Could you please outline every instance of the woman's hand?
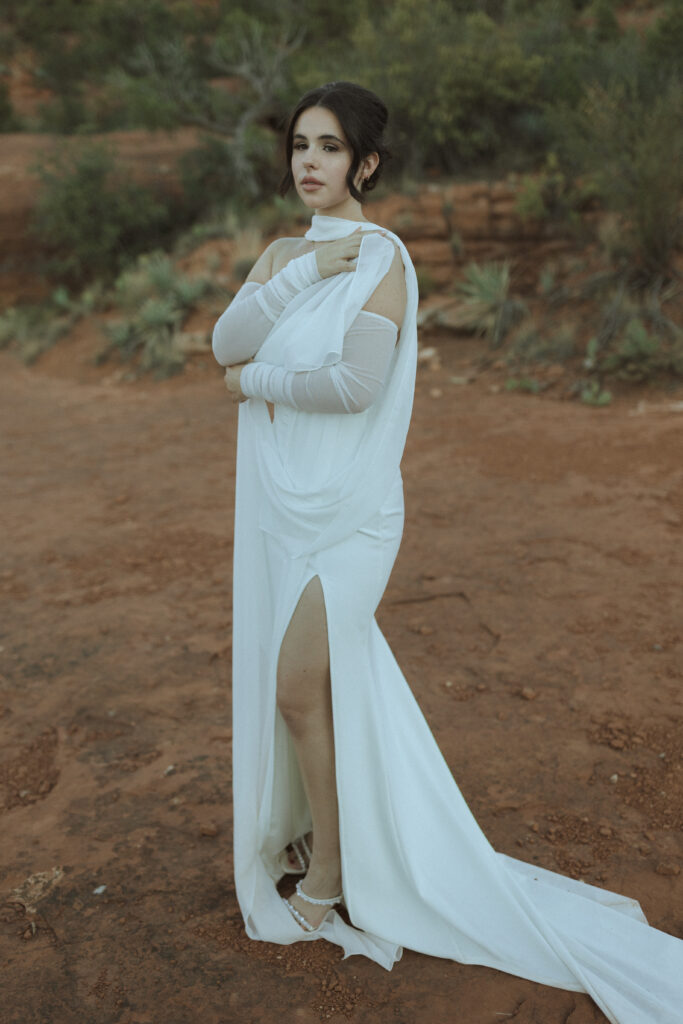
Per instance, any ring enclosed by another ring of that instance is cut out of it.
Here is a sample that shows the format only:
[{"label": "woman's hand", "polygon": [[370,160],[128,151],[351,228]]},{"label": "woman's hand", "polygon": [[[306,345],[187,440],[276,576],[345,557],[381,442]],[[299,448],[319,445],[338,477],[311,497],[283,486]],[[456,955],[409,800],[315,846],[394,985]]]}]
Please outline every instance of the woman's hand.
[{"label": "woman's hand", "polygon": [[315,250],[318,272],[323,279],[342,273],[354,271],[362,239],[363,230],[359,227],[351,234],[340,239],[326,243]]},{"label": "woman's hand", "polygon": [[248,363],[244,362],[226,367],[224,377],[226,387],[233,402],[237,403],[248,400],[248,396],[243,393],[240,387],[240,376],[242,368]]}]

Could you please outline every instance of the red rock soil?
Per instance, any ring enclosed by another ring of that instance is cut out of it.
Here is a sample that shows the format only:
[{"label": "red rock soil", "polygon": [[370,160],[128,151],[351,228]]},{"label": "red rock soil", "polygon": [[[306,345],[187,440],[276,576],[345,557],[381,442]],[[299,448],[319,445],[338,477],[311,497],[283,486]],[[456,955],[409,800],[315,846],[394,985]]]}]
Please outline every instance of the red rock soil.
[{"label": "red rock soil", "polygon": [[[287,1021],[392,1024],[592,1024],[606,1020],[587,996],[551,989],[504,974],[406,951],[392,973],[322,942],[279,947],[246,938],[232,881],[230,666],[232,515],[236,409],[226,398],[219,369],[199,358],[173,381],[124,383],[109,368],[87,369],[77,336],[28,371],[9,352],[1,355],[4,554],[0,582],[5,598],[0,641],[0,804],[2,823],[0,945],[3,1024],[168,1024]],[[439,360],[420,369],[412,425],[404,461],[407,513],[403,545],[377,617],[473,812],[495,849],[637,898],[652,925],[683,938],[683,879],[681,875],[683,666],[681,414],[673,396],[658,391],[622,394],[606,409],[498,391],[491,371],[472,375],[476,345],[436,335]]]}]

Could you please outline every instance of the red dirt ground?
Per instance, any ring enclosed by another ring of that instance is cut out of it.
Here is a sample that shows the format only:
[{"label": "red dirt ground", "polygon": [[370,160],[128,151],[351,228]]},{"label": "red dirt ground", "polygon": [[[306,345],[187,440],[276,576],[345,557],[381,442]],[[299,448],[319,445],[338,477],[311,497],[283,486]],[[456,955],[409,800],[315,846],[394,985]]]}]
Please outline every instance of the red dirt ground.
[{"label": "red dirt ground", "polygon": [[[0,356],[4,546],[0,583],[5,598],[0,641],[0,810],[3,816],[0,929],[2,1024],[225,1024],[229,1022],[371,1024],[605,1024],[590,998],[408,951],[391,972],[322,942],[284,947],[248,941],[233,892],[231,853],[230,604],[235,407],[227,400],[219,370],[199,359],[172,382],[127,384],[77,365],[66,348],[29,371],[7,353]],[[651,924],[683,938],[683,879],[681,875],[683,666],[681,412],[664,392],[624,394],[606,409],[492,390],[494,377],[476,373],[467,385],[450,380],[473,372],[473,347],[437,337],[442,367],[420,369],[412,427],[403,464],[407,512],[403,545],[377,617],[477,820],[496,849],[638,898]]]}]

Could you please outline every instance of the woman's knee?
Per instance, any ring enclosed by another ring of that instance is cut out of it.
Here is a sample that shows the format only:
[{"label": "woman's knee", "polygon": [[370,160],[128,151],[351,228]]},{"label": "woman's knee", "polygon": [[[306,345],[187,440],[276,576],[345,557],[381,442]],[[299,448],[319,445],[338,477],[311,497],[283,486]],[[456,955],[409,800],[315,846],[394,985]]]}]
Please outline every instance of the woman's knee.
[{"label": "woman's knee", "polygon": [[329,652],[324,598],[319,577],[313,577],[304,589],[284,636],[279,654],[277,672],[277,705],[286,722],[294,729],[304,726],[309,718],[325,709],[329,691]]},{"label": "woman's knee", "polygon": [[284,664],[278,673],[277,688],[277,707],[291,731],[295,733],[302,732],[325,711],[329,703],[326,688],[329,692],[329,665],[321,659],[305,664]]}]

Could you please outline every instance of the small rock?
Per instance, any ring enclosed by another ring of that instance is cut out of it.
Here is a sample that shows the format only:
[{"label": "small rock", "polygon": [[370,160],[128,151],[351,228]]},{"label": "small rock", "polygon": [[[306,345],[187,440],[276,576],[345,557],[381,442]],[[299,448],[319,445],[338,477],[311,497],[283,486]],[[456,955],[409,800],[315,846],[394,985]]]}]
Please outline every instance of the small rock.
[{"label": "small rock", "polygon": [[219,831],[218,826],[214,823],[207,823],[200,826],[200,835],[206,837],[216,837]]},{"label": "small rock", "polygon": [[645,838],[652,842],[653,841],[654,841],[656,837],[654,832],[650,830],[646,830],[642,833],[645,837]]},{"label": "small rock", "polygon": [[618,774],[614,773],[616,774],[611,775],[609,781],[614,784],[618,782],[618,778],[619,778]]},{"label": "small rock", "polygon": [[612,837],[613,833],[612,829],[608,826],[602,826],[599,830],[599,834],[604,837]]},{"label": "small rock", "polygon": [[529,702],[537,698],[537,692],[533,688],[529,687],[523,687],[520,693],[521,697]]},{"label": "small rock", "polygon": [[434,398],[438,398],[442,397],[443,393],[442,389],[436,387],[432,387],[429,392],[430,397]]},{"label": "small rock", "polygon": [[169,776],[175,773],[176,769],[175,765],[171,765],[167,766],[163,773],[164,776]]},{"label": "small rock", "polygon": [[106,890],[107,886],[105,885],[100,885],[93,890],[93,894],[96,895],[102,895]]},{"label": "small rock", "polygon": [[477,684],[476,689],[479,692],[486,692],[488,688],[485,684],[481,683]]},{"label": "small rock", "polygon": [[657,874],[668,877],[674,877],[679,875],[681,870],[680,866],[678,863],[671,861],[663,861],[656,865],[655,871]]},{"label": "small rock", "polygon": [[449,688],[453,686],[453,684],[452,680],[446,680],[444,685]]},{"label": "small rock", "polygon": [[611,748],[619,750],[624,749],[625,745],[625,740],[618,738],[613,738],[609,744]]}]

